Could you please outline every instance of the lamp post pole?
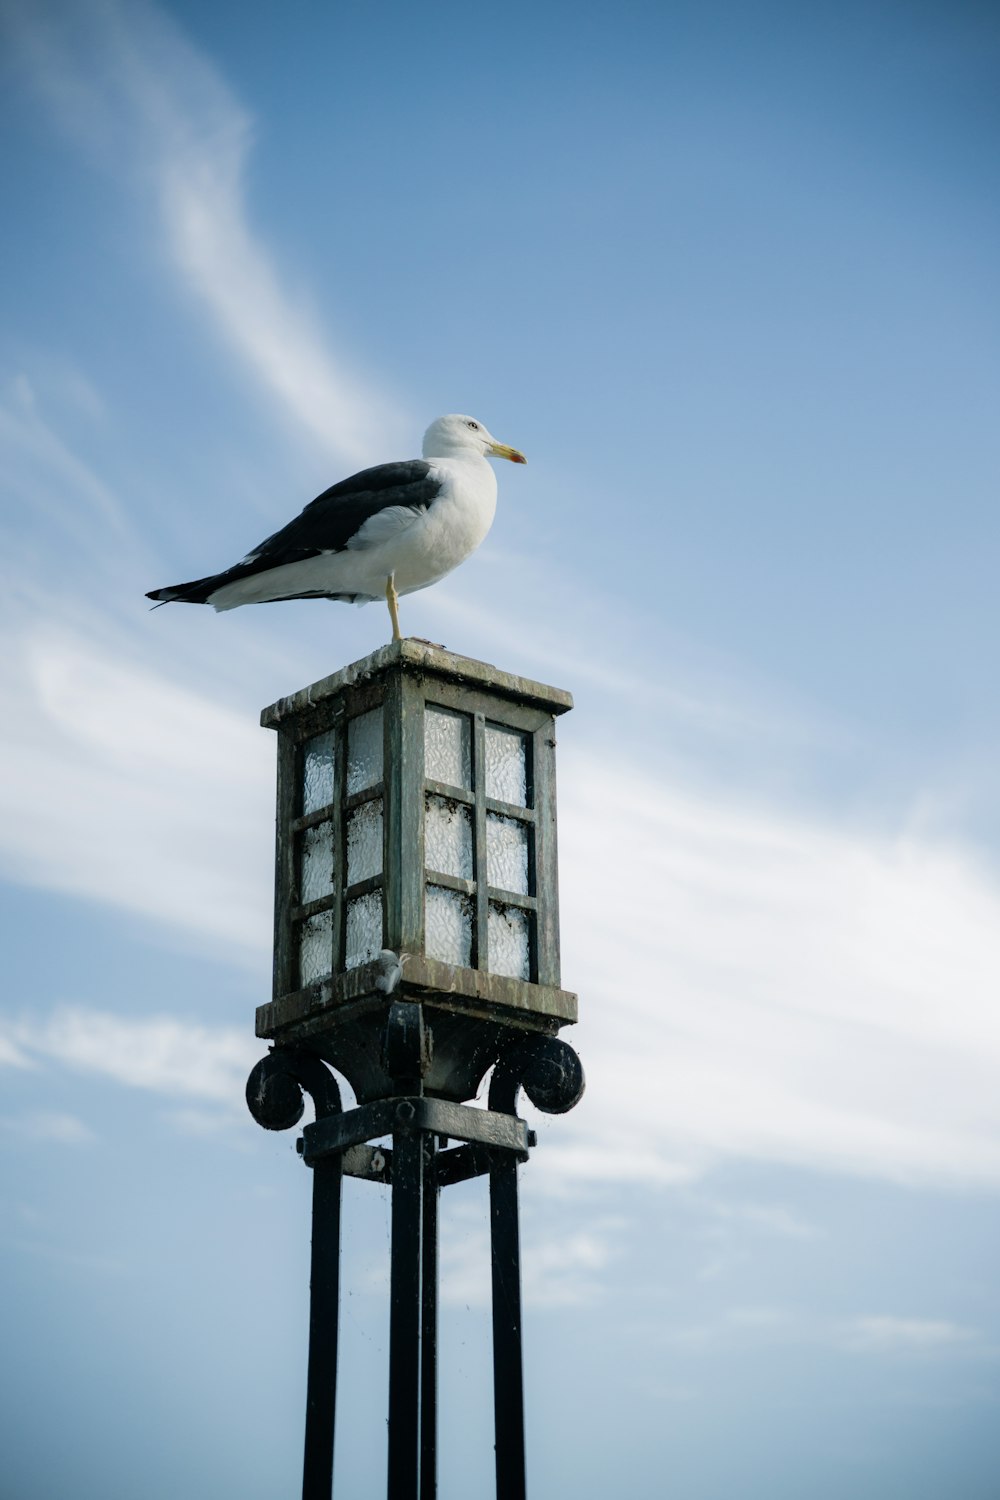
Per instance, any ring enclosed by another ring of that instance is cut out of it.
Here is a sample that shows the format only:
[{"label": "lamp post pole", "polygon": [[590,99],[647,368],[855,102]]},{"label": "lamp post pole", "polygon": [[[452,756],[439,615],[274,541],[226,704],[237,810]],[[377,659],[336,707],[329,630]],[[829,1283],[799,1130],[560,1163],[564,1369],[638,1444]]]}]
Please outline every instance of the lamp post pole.
[{"label": "lamp post pole", "polygon": [[[438,1202],[443,1187],[484,1174],[490,1183],[497,1500],[523,1500],[526,1492],[517,1171],[535,1141],[516,1108],[520,1090],[542,1111],[561,1114],[579,1102],[584,1086],[580,1060],[556,1032],[576,1019],[576,997],[559,988],[555,826],[554,717],[572,707],[569,695],[419,643],[401,641],[265,710],[262,721],[279,732],[274,998],[258,1011],[257,1033],[273,1043],[248,1080],[247,1100],[255,1119],[267,1129],[291,1129],[311,1096],[317,1118],[303,1129],[298,1150],[314,1174],[310,1320],[303,1500],[331,1500],[333,1479],[342,1177],[346,1175],[389,1185],[392,1200],[388,1420],[388,1500],[432,1500],[436,1493]],[[344,1112],[333,1068],[351,1083],[358,1105]],[[468,1105],[492,1068],[487,1109]]]}]

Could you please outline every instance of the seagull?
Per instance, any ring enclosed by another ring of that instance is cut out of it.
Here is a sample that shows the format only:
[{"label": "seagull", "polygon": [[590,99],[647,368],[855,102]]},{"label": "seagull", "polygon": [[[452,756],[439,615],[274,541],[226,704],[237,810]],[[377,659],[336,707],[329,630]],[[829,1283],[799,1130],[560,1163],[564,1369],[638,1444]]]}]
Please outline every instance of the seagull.
[{"label": "seagull", "polygon": [[218,574],[153,591],[145,596],[161,604],[178,601],[212,605],[218,612],[246,604],[305,598],[320,598],[365,604],[384,597],[390,611],[393,641],[401,639],[397,597],[432,585],[468,558],[486,537],[495,515],[497,484],[488,456],[526,464],[524,454],[494,439],[482,423],[463,414],[448,414],[433,422],[423,438],[423,458],[377,465],[336,483],[307,505],[297,518],[261,543],[240,562]]}]

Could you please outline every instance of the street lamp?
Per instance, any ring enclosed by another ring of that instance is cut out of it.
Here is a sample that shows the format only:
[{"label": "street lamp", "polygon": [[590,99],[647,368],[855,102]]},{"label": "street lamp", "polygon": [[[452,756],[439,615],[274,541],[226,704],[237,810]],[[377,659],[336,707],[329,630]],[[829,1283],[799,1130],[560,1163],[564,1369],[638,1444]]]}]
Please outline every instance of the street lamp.
[{"label": "street lamp", "polygon": [[[273,705],[261,717],[278,735],[274,997],[257,1011],[257,1034],[275,1043],[247,1084],[251,1111],[267,1128],[288,1128],[302,1116],[302,1089],[312,1095],[318,1116],[300,1142],[303,1159],[315,1169],[313,1263],[305,1497],[329,1497],[332,1471],[340,1185],[342,1173],[391,1184],[393,1205],[389,1422],[389,1500],[428,1500],[434,1491],[436,1459],[437,1196],[442,1186],[485,1172],[491,1176],[497,1495],[510,1500],[524,1493],[516,1168],[534,1141],[515,1111],[520,1086],[540,1108],[558,1113],[575,1105],[584,1085],[579,1061],[555,1033],[577,1017],[576,996],[560,989],[555,800],[555,717],[573,707],[569,695],[414,640],[403,639]],[[327,1063],[346,1077],[358,1106],[345,1113]],[[468,1107],[492,1066],[488,1110]],[[391,1134],[391,1148],[369,1144]]]}]

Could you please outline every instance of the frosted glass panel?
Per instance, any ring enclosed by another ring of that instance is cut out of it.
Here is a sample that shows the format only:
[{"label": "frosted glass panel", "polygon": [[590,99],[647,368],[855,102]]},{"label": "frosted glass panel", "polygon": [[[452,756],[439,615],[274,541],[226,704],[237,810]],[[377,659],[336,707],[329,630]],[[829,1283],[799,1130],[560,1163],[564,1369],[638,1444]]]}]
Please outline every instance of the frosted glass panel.
[{"label": "frosted glass panel", "polygon": [[374,891],[348,902],[346,917],[346,942],[345,965],[348,970],[378,956],[382,948],[382,891]]},{"label": "frosted glass panel", "polygon": [[334,738],[332,732],[325,732],[305,742],[303,749],[303,780],[302,813],[307,814],[331,803],[334,795]]},{"label": "frosted glass panel", "polygon": [[486,771],[486,796],[520,806],[526,806],[526,772],[525,739],[520,734],[487,725],[485,733]]},{"label": "frosted glass panel", "polygon": [[488,912],[488,966],[492,973],[526,980],[530,978],[529,943],[529,914],[517,908],[511,907],[502,908],[491,901]]},{"label": "frosted glass panel", "polygon": [[326,911],[309,918],[301,924],[299,940],[299,983],[303,987],[332,973],[333,967],[332,941],[333,929],[333,911]]},{"label": "frosted glass panel", "polygon": [[348,738],[346,788],[348,794],[363,790],[374,785],[382,779],[383,749],[382,710],[377,708],[350,721],[348,725]]},{"label": "frosted glass panel", "polygon": [[487,842],[487,880],[490,885],[505,890],[522,894],[528,894],[528,828],[518,821],[487,812],[486,824]]},{"label": "frosted glass panel", "polygon": [[383,823],[382,798],[376,798],[357,807],[347,817],[347,883],[351,885],[381,873],[383,866]]},{"label": "frosted glass panel", "polygon": [[426,888],[426,927],[425,950],[428,957],[464,967],[470,966],[472,943],[472,904],[469,898],[457,892],[429,884]]},{"label": "frosted glass panel", "polygon": [[425,774],[426,778],[471,791],[471,722],[468,716],[428,706],[425,713]]},{"label": "frosted glass panel", "polygon": [[471,808],[431,794],[426,797],[425,826],[425,864],[427,869],[467,879],[473,877],[473,845]]},{"label": "frosted glass panel", "polygon": [[333,827],[332,822],[326,821],[306,830],[302,835],[300,843],[300,875],[299,890],[300,900],[304,904],[328,895],[332,893],[334,872]]}]

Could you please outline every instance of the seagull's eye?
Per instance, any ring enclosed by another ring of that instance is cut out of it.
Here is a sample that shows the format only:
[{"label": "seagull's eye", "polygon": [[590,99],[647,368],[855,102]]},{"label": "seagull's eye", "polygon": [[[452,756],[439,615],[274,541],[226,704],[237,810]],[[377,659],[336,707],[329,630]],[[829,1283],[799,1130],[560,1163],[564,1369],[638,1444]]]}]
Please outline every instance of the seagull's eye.
[{"label": "seagull's eye", "polygon": [[474,421],[470,420],[466,423],[468,427],[473,430],[479,430],[479,424]]}]

